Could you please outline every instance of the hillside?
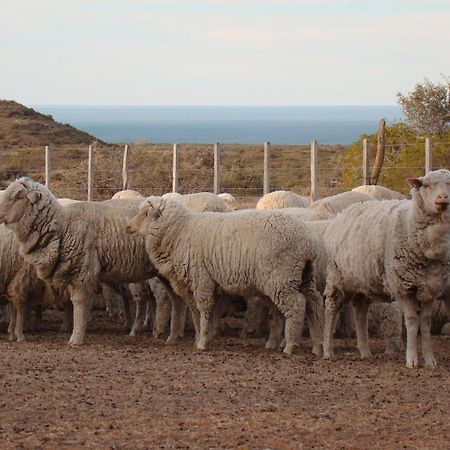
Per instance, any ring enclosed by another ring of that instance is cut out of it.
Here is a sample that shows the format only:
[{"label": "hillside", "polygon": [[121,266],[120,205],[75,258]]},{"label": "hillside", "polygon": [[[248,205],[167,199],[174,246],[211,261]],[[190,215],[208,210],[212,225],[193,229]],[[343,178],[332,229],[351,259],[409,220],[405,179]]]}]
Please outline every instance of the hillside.
[{"label": "hillside", "polygon": [[95,137],[85,132],[79,130],[67,124],[62,124],[57,122],[49,115],[42,114],[31,108],[26,107],[14,101],[0,100],[0,149],[43,146],[48,144],[57,145],[90,144],[95,140]]}]

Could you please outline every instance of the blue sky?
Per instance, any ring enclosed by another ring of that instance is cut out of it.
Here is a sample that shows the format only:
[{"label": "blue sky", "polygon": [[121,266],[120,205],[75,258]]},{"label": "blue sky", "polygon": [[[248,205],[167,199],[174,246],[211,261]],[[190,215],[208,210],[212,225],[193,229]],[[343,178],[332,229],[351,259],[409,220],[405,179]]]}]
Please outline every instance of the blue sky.
[{"label": "blue sky", "polygon": [[295,105],[394,104],[396,92],[410,90],[426,77],[434,81],[442,80],[441,73],[450,76],[450,59],[446,56],[450,43],[450,1],[381,0],[376,2],[335,0],[200,0],[196,1],[112,0],[0,0],[0,98],[14,99],[27,104],[48,104],[221,105]]}]

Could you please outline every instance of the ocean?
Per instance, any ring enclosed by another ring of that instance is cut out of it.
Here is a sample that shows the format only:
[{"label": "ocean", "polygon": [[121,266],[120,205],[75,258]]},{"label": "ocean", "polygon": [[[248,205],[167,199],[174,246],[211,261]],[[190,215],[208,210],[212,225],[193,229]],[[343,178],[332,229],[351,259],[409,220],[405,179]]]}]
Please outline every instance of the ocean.
[{"label": "ocean", "polygon": [[138,141],[157,143],[258,143],[269,141],[275,144],[305,144],[314,139],[323,144],[349,144],[357,140],[361,134],[370,134],[376,132],[379,120],[386,117],[388,125],[403,120],[401,108],[395,105],[379,106],[91,106],[33,105],[34,109],[45,114],[50,114],[59,122],[68,123],[105,141],[113,143],[130,143]]}]

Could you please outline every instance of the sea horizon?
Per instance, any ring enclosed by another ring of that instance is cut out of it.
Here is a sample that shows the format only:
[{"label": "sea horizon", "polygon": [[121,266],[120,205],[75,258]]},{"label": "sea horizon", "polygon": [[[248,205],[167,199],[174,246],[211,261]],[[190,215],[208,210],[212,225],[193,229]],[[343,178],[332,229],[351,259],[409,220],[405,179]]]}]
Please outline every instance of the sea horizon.
[{"label": "sea horizon", "polygon": [[267,141],[281,145],[306,144],[315,138],[319,143],[348,145],[355,141],[363,134],[371,134],[376,132],[380,118],[385,118],[390,125],[404,119],[401,108],[396,105],[288,105],[282,106],[222,105],[66,105],[31,105],[31,107],[44,114],[51,114],[55,120],[72,125],[105,141],[113,143],[149,142],[154,143],[207,143],[220,142],[226,144],[255,144]]}]

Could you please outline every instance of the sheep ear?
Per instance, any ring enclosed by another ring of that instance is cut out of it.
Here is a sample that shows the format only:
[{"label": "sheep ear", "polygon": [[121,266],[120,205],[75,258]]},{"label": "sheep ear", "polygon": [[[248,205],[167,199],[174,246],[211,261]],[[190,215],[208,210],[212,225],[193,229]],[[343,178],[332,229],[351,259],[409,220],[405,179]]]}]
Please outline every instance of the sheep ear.
[{"label": "sheep ear", "polygon": [[29,199],[30,203],[34,204],[35,203],[41,198],[41,193],[37,191],[32,191],[27,194],[27,198]]},{"label": "sheep ear", "polygon": [[419,178],[407,178],[406,180],[408,184],[412,187],[416,189],[419,189],[423,184],[421,179]]},{"label": "sheep ear", "polygon": [[161,209],[158,207],[152,207],[151,209],[150,207],[147,213],[147,216],[153,220],[157,220],[161,215]]},{"label": "sheep ear", "polygon": [[14,200],[18,199],[25,198],[25,189],[22,187],[19,188],[14,191],[11,198]]}]

